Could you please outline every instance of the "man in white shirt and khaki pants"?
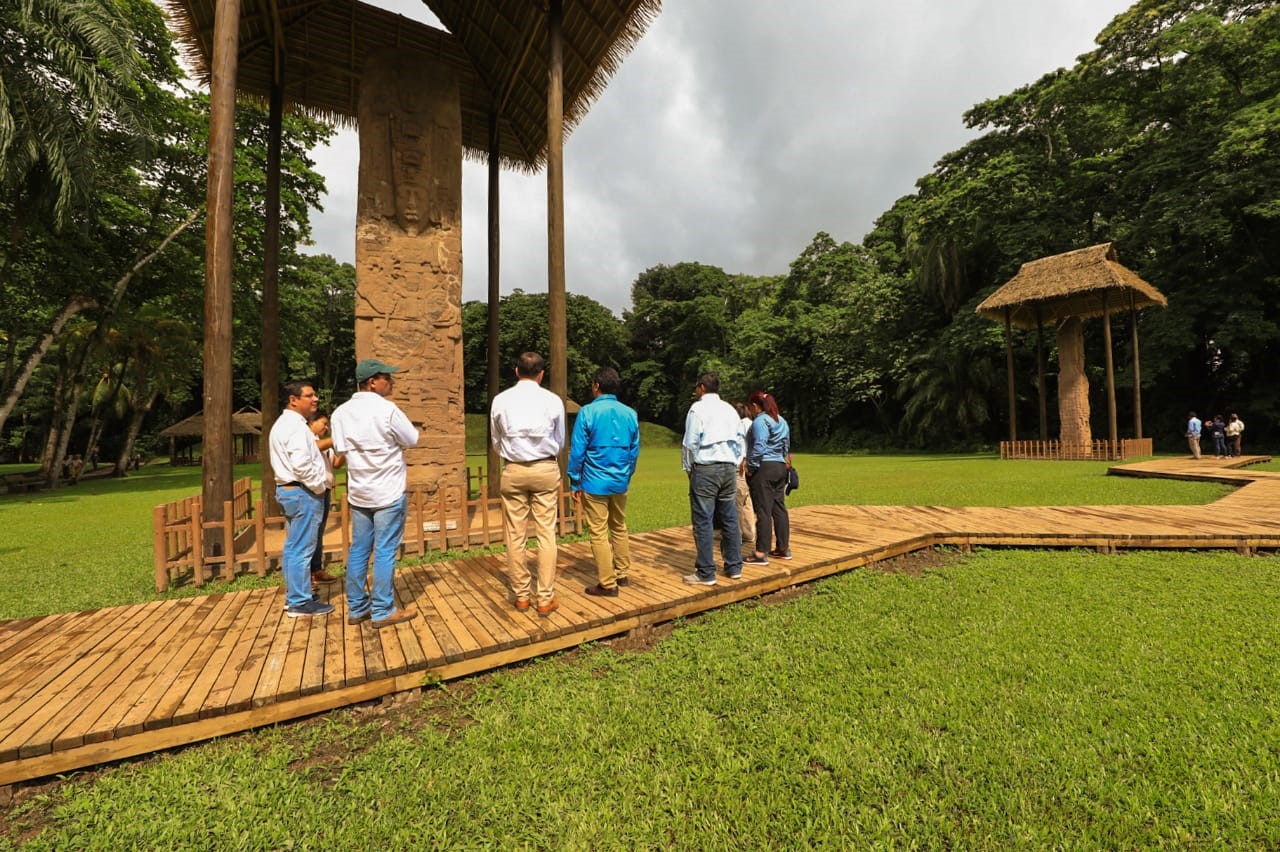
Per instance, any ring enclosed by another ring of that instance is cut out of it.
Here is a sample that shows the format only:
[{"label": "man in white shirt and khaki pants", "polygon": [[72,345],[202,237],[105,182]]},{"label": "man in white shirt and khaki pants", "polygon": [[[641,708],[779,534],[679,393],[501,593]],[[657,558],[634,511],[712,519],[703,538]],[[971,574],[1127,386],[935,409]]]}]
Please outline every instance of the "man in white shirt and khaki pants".
[{"label": "man in white shirt and khaki pants", "polygon": [[556,526],[560,488],[560,470],[558,458],[565,441],[565,410],[562,400],[555,394],[541,387],[544,374],[544,359],[537,353],[525,352],[518,359],[516,367],[517,384],[493,398],[490,415],[491,439],[504,464],[500,482],[508,571],[517,609],[526,610],[531,606],[533,591],[525,546],[531,516],[538,544],[537,565],[537,614],[547,617],[559,607],[554,591],[557,553]]}]

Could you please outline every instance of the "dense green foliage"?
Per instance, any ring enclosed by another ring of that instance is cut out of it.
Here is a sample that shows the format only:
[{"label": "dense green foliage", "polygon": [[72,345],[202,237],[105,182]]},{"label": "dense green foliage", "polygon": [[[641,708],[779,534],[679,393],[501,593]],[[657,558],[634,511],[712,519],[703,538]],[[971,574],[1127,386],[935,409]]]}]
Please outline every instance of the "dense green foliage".
[{"label": "dense green foliage", "polygon": [[1275,847],[1279,842],[1280,713],[1272,700],[1280,637],[1272,560],[1217,554],[1053,555],[1034,552],[982,552],[915,576],[859,571],[826,580],[784,605],[739,604],[683,624],[645,654],[597,647],[428,691],[420,701],[386,713],[337,712],[318,720],[231,738],[58,786],[9,817],[8,834],[33,849],[457,847],[548,848],[1032,848]]},{"label": "dense green foliage", "polygon": [[[1249,425],[1248,446],[1269,446],[1280,418],[1273,365],[1280,362],[1280,326],[1273,317],[1280,271],[1280,7],[1244,0],[1140,0],[1113,20],[1076,64],[975,106],[964,116],[976,138],[945,156],[855,244],[819,231],[784,272],[759,278],[677,260],[638,273],[622,318],[585,296],[568,296],[569,397],[586,402],[592,371],[605,364],[623,372],[624,395],[646,419],[679,430],[696,374],[716,369],[731,399],[763,387],[778,396],[799,446],[808,449],[983,448],[1004,437],[1008,421],[1001,328],[974,315],[974,306],[1029,260],[1110,240],[1122,262],[1168,295],[1170,307],[1141,314],[1144,429],[1164,450],[1177,447],[1184,411],[1239,412]],[[0,455],[13,460],[39,459],[56,476],[59,458],[102,444],[110,461],[199,405],[203,251],[200,215],[204,202],[206,103],[183,89],[163,20],[148,0],[25,0],[0,11],[6,50],[0,70]],[[354,273],[350,266],[298,254],[324,187],[306,153],[330,131],[299,117],[286,117],[281,274],[281,375],[314,377],[329,405],[350,393]],[[260,298],[266,123],[260,107],[246,103],[238,111],[234,405],[260,402]],[[547,347],[546,297],[518,291],[502,298],[499,343],[502,387],[518,352]],[[468,302],[463,313],[467,410],[483,412],[487,405],[486,305]],[[1022,437],[1039,437],[1033,331],[1013,335]],[[1119,422],[1127,435],[1133,396],[1129,316],[1115,319]],[[1085,324],[1095,434],[1104,434],[1102,323]],[[1050,400],[1046,429],[1057,434],[1056,408]]]}]

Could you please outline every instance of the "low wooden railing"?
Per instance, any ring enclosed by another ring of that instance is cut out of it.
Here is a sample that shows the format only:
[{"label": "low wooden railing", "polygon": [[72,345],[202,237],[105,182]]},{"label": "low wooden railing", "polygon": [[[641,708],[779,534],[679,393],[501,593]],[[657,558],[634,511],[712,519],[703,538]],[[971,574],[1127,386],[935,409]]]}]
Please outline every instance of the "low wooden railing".
[{"label": "low wooden railing", "polygon": [[[281,515],[268,515],[262,501],[251,502],[252,484],[248,476],[233,484],[233,500],[224,504],[224,522],[202,523],[202,499],[200,494],[155,507],[153,511],[153,541],[156,588],[161,593],[174,583],[188,580],[200,587],[216,574],[224,582],[229,582],[242,572],[253,571],[262,577],[280,564],[286,519]],[[405,533],[401,547],[401,556],[423,556],[429,552],[496,544],[504,540],[500,499],[487,497],[487,479],[483,470],[468,470],[467,485],[428,492],[424,487],[409,486]],[[338,537],[325,542],[325,560],[342,559],[350,546],[351,518],[343,484],[331,491],[331,515],[337,518]],[[576,502],[562,484],[558,528],[560,536],[580,533],[583,529]]]},{"label": "low wooden railing", "polygon": [[1088,444],[1071,443],[1065,444],[1059,440],[1035,440],[1001,441],[1000,446],[1000,459],[1075,460],[1111,461],[1150,456],[1154,453],[1151,438],[1125,438],[1113,442],[1105,439],[1095,440]]}]

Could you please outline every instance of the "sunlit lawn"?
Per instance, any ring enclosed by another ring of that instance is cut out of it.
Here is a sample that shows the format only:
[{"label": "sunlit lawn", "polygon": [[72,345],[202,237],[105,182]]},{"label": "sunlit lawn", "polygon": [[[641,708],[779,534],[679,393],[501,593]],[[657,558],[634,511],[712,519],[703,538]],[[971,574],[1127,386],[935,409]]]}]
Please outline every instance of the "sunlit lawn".
[{"label": "sunlit lawn", "polygon": [[[1146,552],[1112,556],[1060,551],[981,551],[933,559],[922,576],[862,570],[831,578],[779,605],[739,604],[684,622],[646,653],[627,653],[602,644],[435,689],[396,712],[367,715],[351,710],[218,741],[65,784],[0,814],[0,849],[21,836],[29,848],[813,848],[919,847],[988,848],[1276,847],[1280,839],[1280,708],[1273,683],[1280,666],[1280,595],[1274,557],[1248,558],[1221,552]],[[151,467],[124,481],[104,480],[25,497],[0,497],[0,600],[7,616],[152,598],[149,507],[199,489],[199,470]],[[1227,492],[1226,486],[1104,476],[1106,464],[1017,462],[970,456],[796,456],[803,484],[790,503],[982,505],[1207,503]],[[676,448],[651,446],[644,451],[629,505],[633,530],[687,524],[687,491]]]},{"label": "sunlit lawn", "polygon": [[[154,505],[200,492],[200,469],[152,464],[124,479],[95,479],[50,491],[0,497],[0,619],[144,601],[155,598],[150,514]],[[794,461],[802,476],[802,488],[788,499],[792,505],[829,504],[1023,505],[1052,504],[1157,504],[1209,502],[1227,492],[1222,485],[1105,476],[1105,463],[1075,462],[1058,464],[967,456],[800,456]],[[687,478],[681,469],[679,450],[671,447],[644,448],[627,506],[631,529],[641,531],[688,524]],[[251,575],[237,580],[232,589],[279,583],[277,574],[263,580]],[[168,597],[228,589],[215,583],[202,590],[183,585],[172,590]],[[234,476],[258,475],[259,466],[237,466]],[[484,466],[483,455],[468,457],[473,467]]]}]

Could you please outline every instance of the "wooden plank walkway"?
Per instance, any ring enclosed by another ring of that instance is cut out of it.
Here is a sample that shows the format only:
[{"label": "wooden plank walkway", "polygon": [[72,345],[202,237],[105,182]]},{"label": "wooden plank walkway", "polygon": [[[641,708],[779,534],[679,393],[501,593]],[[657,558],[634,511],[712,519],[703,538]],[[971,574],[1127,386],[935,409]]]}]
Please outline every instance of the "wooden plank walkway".
[{"label": "wooden plank walkway", "polygon": [[418,607],[420,618],[384,631],[346,624],[341,584],[331,587],[337,612],[321,620],[289,619],[283,613],[282,588],[213,595],[0,622],[0,785],[55,774],[312,714],[419,687],[428,679],[456,678],[727,604],[934,545],[1081,546],[1107,551],[1119,548],[1231,548],[1243,553],[1280,548],[1280,474],[1240,469],[1268,457],[1253,456],[1232,460],[1169,459],[1116,466],[1112,474],[1213,480],[1241,486],[1211,506],[1156,506],[969,508],[878,506],[810,506],[791,509],[793,561],[746,567],[741,580],[694,588],[680,581],[692,569],[693,549],[688,526],[633,535],[633,583],[616,599],[589,598],[581,590],[595,580],[589,545],[583,541],[561,547],[558,588],[562,608],[547,619],[513,609],[501,556],[478,556],[402,569],[397,574],[398,604]]}]

